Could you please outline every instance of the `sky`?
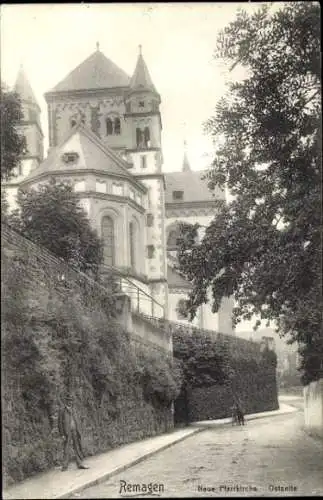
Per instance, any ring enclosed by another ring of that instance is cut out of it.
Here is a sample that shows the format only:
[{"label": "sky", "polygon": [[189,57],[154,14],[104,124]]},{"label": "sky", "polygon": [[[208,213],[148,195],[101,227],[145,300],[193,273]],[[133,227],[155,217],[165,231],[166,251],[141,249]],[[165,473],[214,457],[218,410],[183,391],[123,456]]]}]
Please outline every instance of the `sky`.
[{"label": "sky", "polygon": [[[45,152],[48,147],[47,107],[43,95],[53,87],[79,64],[95,51],[97,41],[103,53],[131,76],[134,70],[138,54],[138,45],[142,45],[143,55],[154,83],[162,98],[161,112],[163,125],[162,141],[165,172],[181,170],[185,139],[187,143],[187,153],[193,171],[208,167],[212,157],[212,141],[203,132],[202,123],[211,116],[216,103],[225,92],[227,82],[232,76],[224,63],[213,58],[218,31],[234,19],[239,6],[252,13],[261,4],[235,3],[149,3],[100,4],[2,4],[1,9],[1,79],[12,87],[21,63],[24,67],[42,111],[42,126],[45,137]],[[234,78],[240,78],[235,70]]]}]

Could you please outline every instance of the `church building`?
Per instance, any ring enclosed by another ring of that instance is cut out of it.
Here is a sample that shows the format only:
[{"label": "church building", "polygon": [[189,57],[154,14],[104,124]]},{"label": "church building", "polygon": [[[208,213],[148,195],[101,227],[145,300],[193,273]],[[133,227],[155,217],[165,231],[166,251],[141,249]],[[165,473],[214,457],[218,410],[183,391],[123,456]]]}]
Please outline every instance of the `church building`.
[{"label": "church building", "polygon": [[[103,54],[98,48],[52,89],[45,94],[48,112],[49,152],[44,160],[43,135],[40,122],[41,111],[24,70],[20,68],[15,87],[21,98],[23,113],[22,129],[27,141],[27,151],[15,176],[6,186],[9,205],[13,209],[18,188],[34,187],[53,178],[71,184],[88,216],[92,226],[96,229],[104,244],[104,263],[102,273],[115,270],[125,278],[127,284],[141,290],[147,301],[141,301],[141,313],[187,324],[181,312],[181,307],[186,299],[191,285],[174,269],[178,229],[180,222],[197,223],[207,226],[214,216],[216,200],[225,200],[225,193],[219,188],[214,197],[202,177],[204,172],[191,170],[185,149],[182,169],[171,173],[163,173],[161,98],[152,80],[140,49],[134,72],[131,77]],[[226,299],[217,314],[213,314],[209,303],[200,307],[192,325],[231,334],[232,299]]]}]

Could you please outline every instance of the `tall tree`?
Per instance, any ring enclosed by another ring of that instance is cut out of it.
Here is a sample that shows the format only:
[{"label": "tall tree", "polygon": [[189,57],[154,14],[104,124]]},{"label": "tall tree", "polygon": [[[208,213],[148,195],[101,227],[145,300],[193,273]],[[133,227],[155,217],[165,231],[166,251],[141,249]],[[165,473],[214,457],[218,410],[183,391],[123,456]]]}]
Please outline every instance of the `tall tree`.
[{"label": "tall tree", "polygon": [[[19,133],[18,128],[23,116],[20,99],[17,93],[10,91],[1,83],[0,96],[0,112],[1,126],[0,131],[1,153],[1,183],[9,180],[15,176],[15,169],[19,164],[21,158],[25,151],[26,145],[25,137]],[[5,223],[8,213],[8,204],[5,190],[1,188],[1,220]]]},{"label": "tall tree", "polygon": [[213,310],[218,311],[222,297],[234,295],[237,305],[234,311],[234,323],[257,316],[268,321],[275,320],[281,333],[291,335],[292,340],[298,342],[303,356],[304,383],[319,377],[323,374],[323,358],[321,280],[321,232],[320,177],[321,152],[320,97],[320,8],[318,3],[300,2],[284,4],[272,14],[270,4],[263,6],[252,16],[241,10],[235,20],[222,31],[218,38],[216,57],[224,58],[233,70],[237,65],[245,69],[245,79],[230,83],[227,95],[217,104],[214,115],[206,124],[206,130],[214,138],[215,156],[208,177],[210,190],[216,185],[226,186],[234,197],[226,206],[222,206],[209,226],[201,243],[196,242],[196,227],[184,227],[178,256],[180,269],[192,283],[193,287],[188,304],[189,315],[193,318],[199,305],[207,300],[207,290],[211,287],[213,298]]},{"label": "tall tree", "polygon": [[48,184],[40,185],[37,189],[19,190],[17,200],[19,208],[8,217],[9,224],[34,242],[43,246],[78,269],[86,272],[91,271],[95,276],[102,261],[102,244],[95,230],[91,228],[90,223],[84,210],[79,205],[79,201],[71,186],[63,183],[57,183],[53,178]]},{"label": "tall tree", "polygon": [[14,170],[19,164],[20,159],[24,152],[26,147],[25,137],[18,132],[18,127],[23,117],[21,105],[19,97],[17,93],[7,90],[1,84],[0,116],[1,114],[1,127],[0,131],[1,139],[1,181],[8,180],[14,175]]}]

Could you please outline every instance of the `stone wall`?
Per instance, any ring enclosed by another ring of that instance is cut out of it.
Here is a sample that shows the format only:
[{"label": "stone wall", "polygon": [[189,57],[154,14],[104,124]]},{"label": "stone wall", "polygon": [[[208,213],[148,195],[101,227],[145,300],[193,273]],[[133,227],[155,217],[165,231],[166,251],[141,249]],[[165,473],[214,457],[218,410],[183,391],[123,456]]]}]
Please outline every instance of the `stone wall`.
[{"label": "stone wall", "polygon": [[117,317],[111,317],[111,297],[106,289],[84,275],[70,268],[47,251],[40,248],[7,227],[2,226],[2,383],[3,467],[5,486],[61,463],[63,450],[56,423],[58,405],[66,392],[71,393],[80,422],[85,455],[92,455],[111,448],[170,430],[174,424],[170,406],[156,405],[146,397],[139,380],[142,367],[142,359],[149,359],[150,365],[170,358],[168,337],[163,338],[162,330],[154,326],[149,334],[149,324],[145,321],[145,330],[128,334],[124,331],[132,324],[134,329],[139,328],[140,318],[131,323],[129,301],[124,295],[119,296],[114,308]]},{"label": "stone wall", "polygon": [[312,382],[303,389],[304,393],[304,412],[305,428],[309,433],[323,438],[323,379]]},{"label": "stone wall", "polygon": [[158,326],[150,321],[142,315],[136,312],[132,312],[132,324],[131,331],[136,332],[136,336],[138,336],[141,340],[141,342],[151,344],[171,354],[171,341],[172,343],[171,333],[163,328]]}]

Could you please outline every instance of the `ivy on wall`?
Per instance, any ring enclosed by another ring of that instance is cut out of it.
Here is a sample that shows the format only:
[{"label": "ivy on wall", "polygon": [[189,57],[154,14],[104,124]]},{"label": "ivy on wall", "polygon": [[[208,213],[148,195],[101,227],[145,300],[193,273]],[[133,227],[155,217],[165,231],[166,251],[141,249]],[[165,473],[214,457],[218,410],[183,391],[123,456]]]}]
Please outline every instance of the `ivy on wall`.
[{"label": "ivy on wall", "polygon": [[257,350],[253,343],[227,336],[219,335],[215,340],[196,330],[189,332],[184,326],[173,331],[174,356],[179,360],[183,373],[183,383],[181,393],[175,404],[175,421],[179,423],[227,417],[231,415],[232,404],[238,399],[246,412],[250,413],[278,409],[276,374],[277,357],[274,351],[265,348],[260,353],[260,346]]},{"label": "ivy on wall", "polygon": [[143,351],[140,356],[136,368],[136,376],[143,388],[143,393],[146,401],[151,401],[155,407],[165,406],[167,407],[176,399],[179,394],[183,379],[183,373],[179,362],[175,359],[161,358],[157,355],[152,355],[148,356]]},{"label": "ivy on wall", "polygon": [[6,437],[3,444],[4,471],[8,482],[16,481],[57,464],[61,451],[60,440],[56,434],[51,434],[60,402],[65,395],[72,394],[83,418],[85,448],[89,454],[162,431],[171,425],[170,403],[178,394],[181,381],[178,366],[165,356],[156,355],[143,346],[133,347],[130,336],[114,319],[111,296],[100,287],[95,291],[81,276],[63,280],[57,278],[67,272],[57,273],[57,265],[47,260],[46,254],[22,250],[18,238],[15,252],[4,244],[2,255],[2,348],[4,433]]},{"label": "ivy on wall", "polygon": [[184,332],[174,335],[173,340],[174,357],[179,359],[183,373],[183,382],[186,387],[197,387],[211,385],[215,383],[223,384],[227,378],[229,366],[227,348],[223,345],[219,345],[206,336],[197,332],[190,335]]}]

